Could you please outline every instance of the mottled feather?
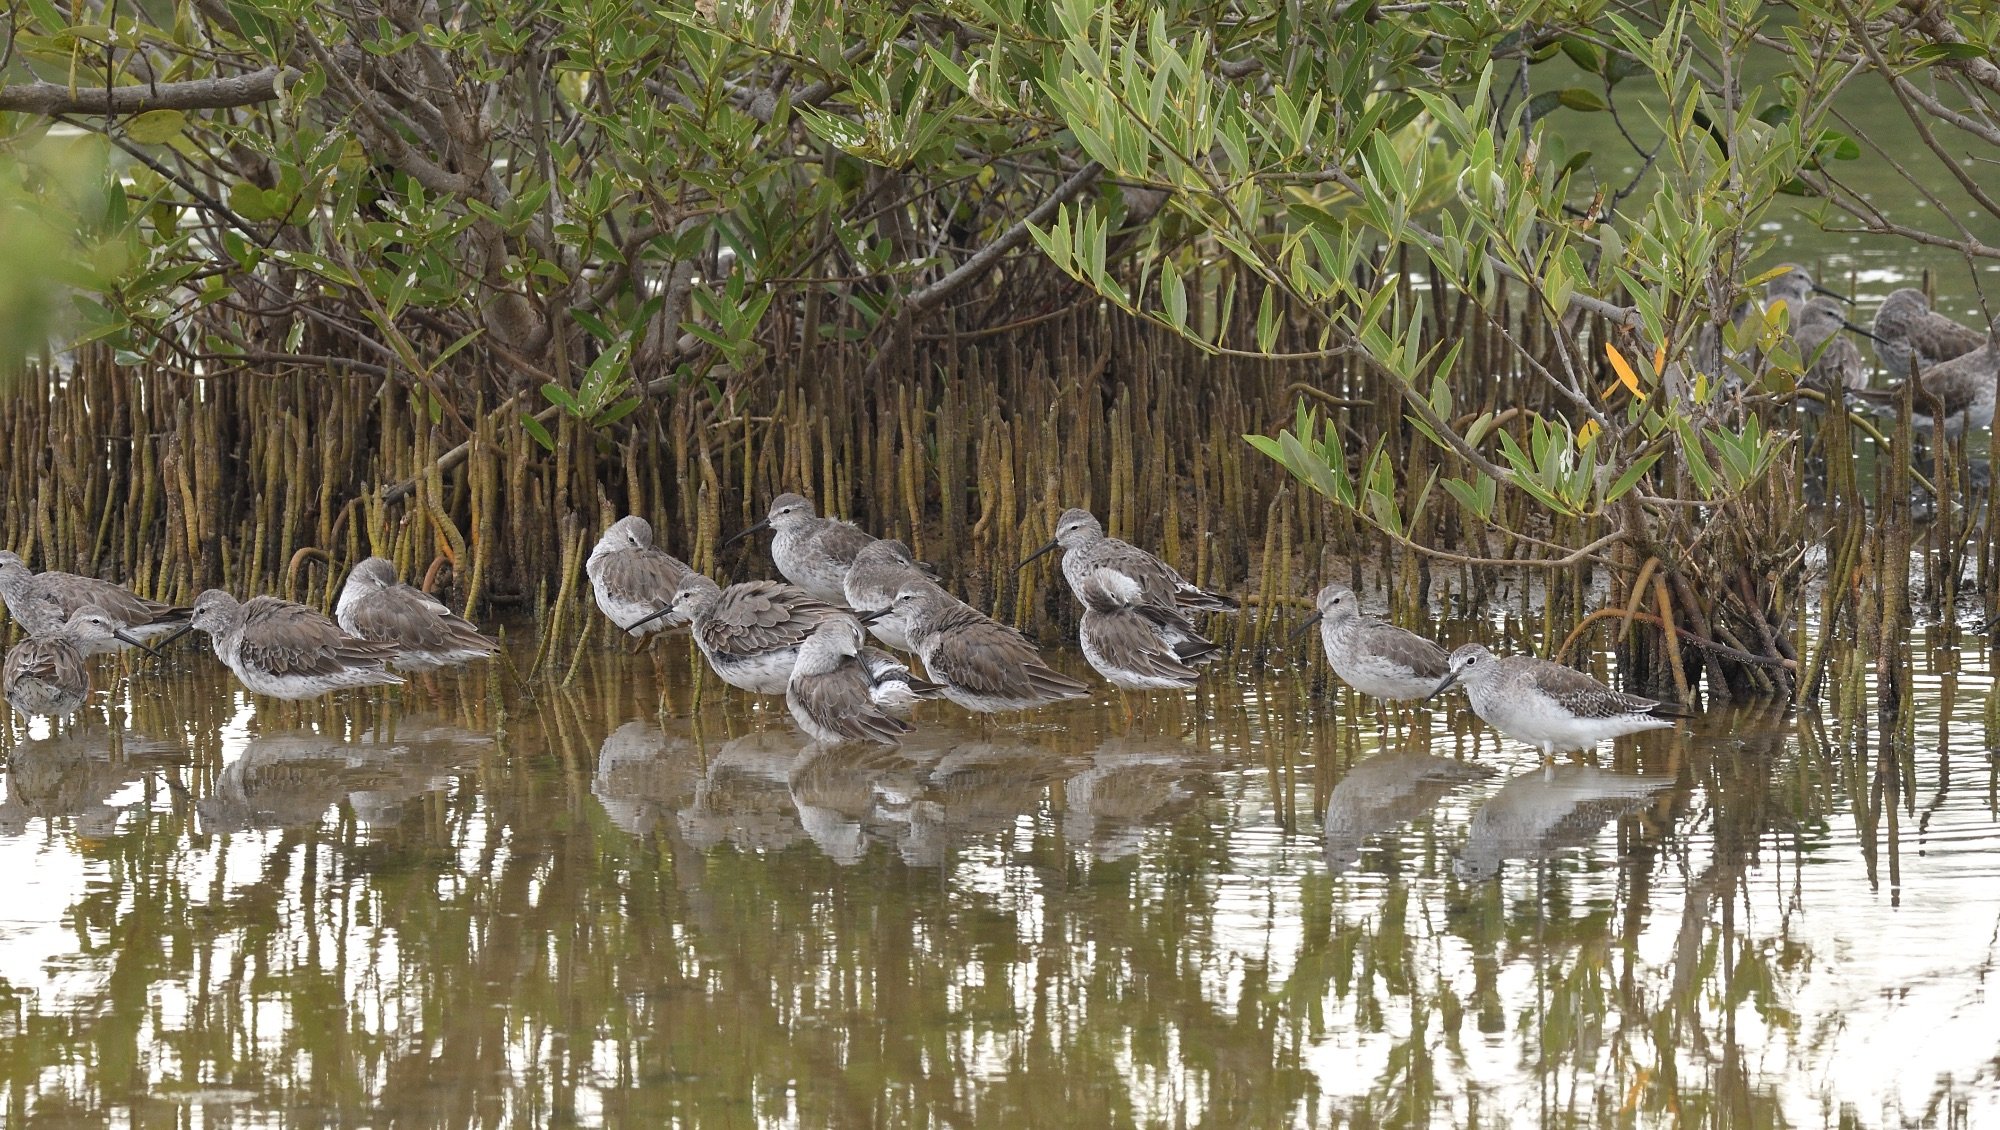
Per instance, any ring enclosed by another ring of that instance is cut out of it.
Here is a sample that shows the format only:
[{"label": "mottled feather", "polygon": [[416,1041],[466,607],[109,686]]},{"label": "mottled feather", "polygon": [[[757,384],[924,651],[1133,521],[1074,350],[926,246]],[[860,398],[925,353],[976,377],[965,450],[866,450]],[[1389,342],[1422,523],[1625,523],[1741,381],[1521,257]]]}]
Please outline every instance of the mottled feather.
[{"label": "mottled feather", "polygon": [[1045,666],[1034,645],[1016,631],[963,604],[941,611],[931,622],[921,652],[928,675],[953,687],[980,696],[1024,701],[1087,695],[1088,687]]},{"label": "mottled feather", "polygon": [[336,676],[356,666],[394,660],[398,649],[390,644],[347,636],[334,621],[306,606],[268,595],[255,597],[242,604],[242,637],[239,653],[241,662],[276,677]]},{"label": "mottled feather", "polygon": [[1149,606],[1128,606],[1086,610],[1080,626],[1080,637],[1087,660],[1110,682],[1133,689],[1153,689],[1145,685],[1153,682],[1192,687],[1199,675],[1162,636],[1161,616],[1148,617]]},{"label": "mottled feather", "polygon": [[723,590],[707,622],[696,626],[709,650],[724,656],[746,656],[799,645],[820,621],[841,611],[793,586],[772,580],[736,583]]},{"label": "mottled feather", "polygon": [[404,652],[436,656],[465,652],[496,653],[499,649],[498,640],[480,633],[477,628],[430,594],[407,584],[397,583],[367,595],[348,610],[342,626],[356,638],[394,645]]},{"label": "mottled feather", "polygon": [[787,690],[787,696],[795,714],[803,714],[811,718],[813,725],[807,732],[822,740],[862,740],[892,743],[915,728],[872,704],[870,676],[861,661],[851,657],[831,671],[814,675],[795,674]]}]

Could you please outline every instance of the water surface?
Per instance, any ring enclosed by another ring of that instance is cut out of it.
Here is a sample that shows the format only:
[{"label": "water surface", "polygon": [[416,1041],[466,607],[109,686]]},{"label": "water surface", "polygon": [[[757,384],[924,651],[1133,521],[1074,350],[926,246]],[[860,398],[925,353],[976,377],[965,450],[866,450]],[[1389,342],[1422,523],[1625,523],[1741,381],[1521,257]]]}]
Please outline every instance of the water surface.
[{"label": "water surface", "polygon": [[2000,1118],[2000,1010],[1988,990],[2000,925],[2000,789],[1983,719],[1991,669],[1977,650],[1924,661],[1917,747],[1888,754],[1862,727],[1741,709],[1626,740],[1550,771],[1454,712],[1385,727],[1326,688],[1324,671],[1271,670],[1148,703],[1130,727],[1115,696],[984,725],[939,705],[902,749],[808,746],[777,710],[690,675],[683,642],[647,655],[592,651],[570,686],[521,688],[498,670],[302,705],[247,700],[197,651],[139,669],[91,719],[12,731],[0,819],[0,1053],[8,1126],[573,1125],[680,1126],[1983,1125]]}]

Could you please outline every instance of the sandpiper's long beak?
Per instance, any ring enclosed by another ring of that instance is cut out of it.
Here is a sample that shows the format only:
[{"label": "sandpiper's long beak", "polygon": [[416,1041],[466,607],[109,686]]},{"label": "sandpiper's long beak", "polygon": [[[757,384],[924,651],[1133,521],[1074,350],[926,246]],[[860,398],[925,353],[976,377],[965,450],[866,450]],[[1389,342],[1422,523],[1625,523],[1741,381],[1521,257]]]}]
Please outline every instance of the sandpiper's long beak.
[{"label": "sandpiper's long beak", "polygon": [[1436,698],[1452,686],[1458,679],[1462,669],[1453,669],[1445,677],[1423,701],[1429,701]]},{"label": "sandpiper's long beak", "polygon": [[[143,641],[126,633],[122,630],[114,629],[113,634],[114,638],[145,653],[154,658],[159,658],[160,654]],[[169,639],[178,638],[179,632]]]},{"label": "sandpiper's long beak", "polygon": [[768,517],[741,530],[736,534],[724,540],[719,548],[725,547],[753,533],[766,529],[771,525]]},{"label": "sandpiper's long beak", "polygon": [[1287,638],[1286,642],[1287,646],[1294,644],[1312,628],[1323,620],[1324,613],[1317,611],[1297,627]]},{"label": "sandpiper's long beak", "polygon": [[1852,306],[1855,301],[1852,297],[1816,283],[1812,285],[1811,290],[1820,294],[1835,298]]},{"label": "sandpiper's long beak", "polygon": [[[168,646],[195,630],[190,622],[183,625],[170,635],[163,639],[156,647],[147,649],[157,656]],[[135,642],[135,646],[146,646]]]},{"label": "sandpiper's long beak", "polygon": [[866,611],[856,611],[851,614],[855,620],[864,625],[870,625],[879,620],[887,614],[888,608]]},{"label": "sandpiper's long beak", "polygon": [[1853,322],[1843,319],[1843,325],[1850,331],[1876,342],[1886,344],[1883,339],[1868,329]]},{"label": "sandpiper's long beak", "polygon": [[1052,540],[1021,561],[1016,567],[1017,571],[1043,556],[1059,548],[1061,542]]},{"label": "sandpiper's long beak", "polygon": [[673,607],[670,605],[645,616],[634,622],[625,626],[625,630],[629,631],[656,620],[669,615],[673,612]]}]

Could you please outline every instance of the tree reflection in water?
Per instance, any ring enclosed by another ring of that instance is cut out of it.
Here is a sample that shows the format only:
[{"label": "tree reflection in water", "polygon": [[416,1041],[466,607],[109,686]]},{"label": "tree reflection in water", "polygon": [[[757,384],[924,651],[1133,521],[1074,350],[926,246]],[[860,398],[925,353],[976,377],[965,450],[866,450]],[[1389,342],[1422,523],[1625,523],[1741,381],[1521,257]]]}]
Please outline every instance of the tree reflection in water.
[{"label": "tree reflection in water", "polygon": [[1993,765],[1955,685],[1923,681],[1917,745],[1885,756],[1863,721],[1817,725],[1738,711],[1606,747],[1597,762],[1538,769],[1532,753],[1440,728],[1388,733],[1312,704],[1284,677],[1157,708],[1130,732],[1109,700],[978,727],[936,711],[904,748],[808,745],[775,713],[732,701],[686,717],[687,687],[660,687],[611,654],[589,663],[571,690],[519,698],[480,671],[429,688],[298,707],[244,704],[203,668],[56,734],[13,739],[0,809],[0,864],[20,878],[0,914],[0,1059],[10,1125],[123,1122],[720,1125],[1782,1125],[1924,1121],[1972,1126],[2000,1111],[1991,1050],[2000,1020],[1980,989],[1999,915]]}]

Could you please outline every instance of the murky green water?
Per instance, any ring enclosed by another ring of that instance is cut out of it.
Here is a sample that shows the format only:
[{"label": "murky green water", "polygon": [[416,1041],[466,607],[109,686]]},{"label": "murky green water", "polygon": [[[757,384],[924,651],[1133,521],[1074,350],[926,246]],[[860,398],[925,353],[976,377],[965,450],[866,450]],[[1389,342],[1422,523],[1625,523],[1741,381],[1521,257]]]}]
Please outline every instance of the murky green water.
[{"label": "murky green water", "polygon": [[1688,730],[1647,733],[1545,774],[1525,748],[1425,717],[1401,736],[1288,670],[1153,703],[1129,730],[1113,695],[984,728],[939,705],[901,750],[806,747],[784,715],[707,681],[696,711],[681,642],[650,657],[592,653],[572,687],[527,695],[496,671],[304,706],[248,702],[194,650],[136,676],[93,720],[12,740],[0,820],[0,1061],[8,1126],[592,1125],[655,1126],[1990,1125],[2000,1118],[2000,1007],[1990,990],[2000,929],[2000,786],[1983,724],[1990,668],[1977,651],[1921,673],[1920,746],[1885,759],[1861,731],[1754,713],[1714,712]]},{"label": "murky green water", "polygon": [[[2000,263],[1968,260],[1944,249],[1920,247],[1900,237],[1860,233],[1860,223],[1807,197],[1785,197],[1773,208],[1759,234],[1771,244],[1758,261],[1764,267],[1788,260],[1807,264],[1856,299],[1857,320],[1866,325],[1883,295],[1900,286],[1931,284],[1940,311],[1978,329],[1989,323],[2000,307],[1981,302],[2000,280]],[[1858,159],[1830,162],[1827,172],[1890,220],[1952,240],[1971,237],[1990,247],[2000,241],[2000,218],[1976,203],[1939,159],[1926,148],[1897,99],[1880,79],[1862,78],[1843,87],[1834,104],[1840,119],[1829,128],[1857,131],[1869,140]],[[1588,149],[1597,159],[1592,166],[1608,194],[1623,190],[1647,168],[1644,158],[1624,139],[1610,114],[1558,110],[1545,125],[1570,153]],[[1615,88],[1624,126],[1649,153],[1658,142],[1659,97],[1644,97],[1648,82],[1634,79]],[[1984,142],[1971,142],[1941,122],[1925,122],[1974,182],[1988,181]],[[1776,58],[1760,53],[1752,55],[1744,81],[1751,106],[1766,107],[1779,98]],[[1534,71],[1535,91],[1575,86],[1601,89],[1601,81],[1558,66],[1542,66]],[[1624,207],[1642,209],[1653,184],[1644,179]],[[1575,186],[1582,204],[1599,185],[1581,178]],[[1897,167],[1901,166],[1931,195],[1918,191]]]}]

